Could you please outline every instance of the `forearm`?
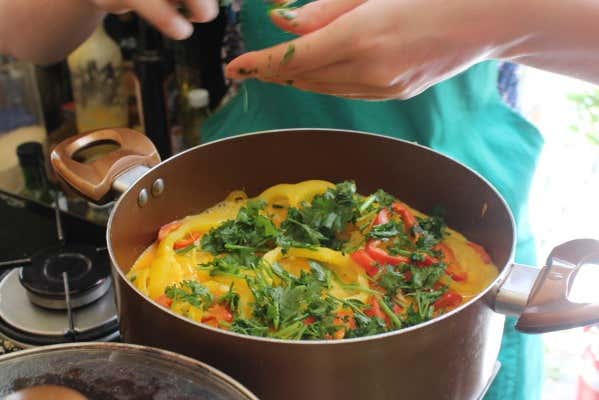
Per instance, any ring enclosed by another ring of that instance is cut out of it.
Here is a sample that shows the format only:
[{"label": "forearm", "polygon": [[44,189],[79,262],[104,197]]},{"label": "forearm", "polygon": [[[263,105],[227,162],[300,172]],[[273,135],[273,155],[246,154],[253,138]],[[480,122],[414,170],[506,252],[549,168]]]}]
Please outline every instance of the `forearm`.
[{"label": "forearm", "polygon": [[558,73],[565,74],[599,84],[599,0],[530,0],[526,1],[514,0],[513,13],[519,15],[508,19],[508,33],[512,35],[507,41],[507,45],[500,48],[498,58],[509,59],[519,63]]},{"label": "forearm", "polygon": [[104,16],[104,12],[84,0],[0,0],[0,53],[42,64],[58,61],[67,55],[88,37]]}]

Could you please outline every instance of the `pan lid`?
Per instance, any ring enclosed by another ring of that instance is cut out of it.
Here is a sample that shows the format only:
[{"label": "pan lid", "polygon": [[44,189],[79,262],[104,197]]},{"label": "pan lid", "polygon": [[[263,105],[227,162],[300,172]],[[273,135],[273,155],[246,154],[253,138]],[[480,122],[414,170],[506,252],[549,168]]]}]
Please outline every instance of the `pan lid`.
[{"label": "pan lid", "polygon": [[90,400],[98,399],[117,400],[150,399],[158,400],[169,399],[204,399],[223,400],[228,399],[258,400],[255,396],[240,384],[225,374],[205,364],[178,354],[154,348],[120,343],[81,343],[49,346],[13,353],[0,357],[0,398],[30,388],[56,390],[57,386],[65,390],[73,390]]}]

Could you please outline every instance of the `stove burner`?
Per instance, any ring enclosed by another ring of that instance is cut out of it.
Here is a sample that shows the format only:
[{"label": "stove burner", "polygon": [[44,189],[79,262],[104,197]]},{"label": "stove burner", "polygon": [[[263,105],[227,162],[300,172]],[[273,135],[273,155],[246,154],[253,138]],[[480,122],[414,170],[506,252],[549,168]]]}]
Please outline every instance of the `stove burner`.
[{"label": "stove burner", "polygon": [[70,281],[75,281],[80,280],[84,275],[90,271],[92,263],[88,257],[79,253],[60,253],[58,254],[52,255],[45,260],[43,264],[43,275],[50,281],[57,281],[62,283],[62,276],[63,272],[66,272]]},{"label": "stove burner", "polygon": [[72,310],[71,315],[64,311],[58,311],[40,307],[29,301],[27,292],[20,282],[20,269],[14,269],[0,276],[0,347],[4,342],[18,349],[41,345],[55,344],[76,341],[113,341],[119,337],[117,315],[113,289],[110,278],[106,279],[108,283],[108,293],[89,305]]},{"label": "stove burner", "polygon": [[[53,309],[67,309],[69,305],[73,308],[84,306],[96,300],[105,294],[110,285],[108,259],[103,251],[93,246],[68,244],[63,246],[49,248],[41,251],[31,258],[31,265],[21,269],[20,282],[26,288],[28,296],[31,302],[42,307]],[[68,297],[66,292],[68,287]]]}]

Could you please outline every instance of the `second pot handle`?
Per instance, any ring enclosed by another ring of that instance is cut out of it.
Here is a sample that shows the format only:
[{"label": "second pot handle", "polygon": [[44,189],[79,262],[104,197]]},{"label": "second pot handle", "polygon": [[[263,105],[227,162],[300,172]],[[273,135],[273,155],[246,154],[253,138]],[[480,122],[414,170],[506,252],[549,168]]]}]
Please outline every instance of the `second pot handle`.
[{"label": "second pot handle", "polygon": [[[522,298],[513,294],[518,292],[523,293],[518,287],[525,288],[525,281],[534,282],[527,299],[524,297],[523,307],[516,313],[521,315],[516,324],[517,329],[526,333],[541,333],[589,325],[599,323],[599,292],[596,288],[599,281],[599,241],[591,239],[578,239],[563,244],[555,248],[550,255],[546,266],[539,271],[537,276],[533,272],[529,276],[534,278],[530,281],[526,276],[527,270],[521,266],[517,266],[511,271],[517,274],[510,279],[510,275],[497,295],[498,300],[509,299],[509,303],[517,307],[518,301],[512,300]],[[501,304],[503,313],[506,309],[505,304]],[[515,285],[519,278],[519,285]]]},{"label": "second pot handle", "polygon": [[[121,128],[112,128],[93,131],[74,136],[60,143],[53,149],[50,158],[53,167],[60,178],[82,195],[97,203],[104,202],[112,191],[113,185],[119,175],[135,167],[141,166],[149,168],[156,165],[161,161],[158,153],[152,142],[143,134],[133,130]],[[102,144],[110,144],[118,146],[117,149],[89,160],[78,160],[77,154],[85,149]]]}]

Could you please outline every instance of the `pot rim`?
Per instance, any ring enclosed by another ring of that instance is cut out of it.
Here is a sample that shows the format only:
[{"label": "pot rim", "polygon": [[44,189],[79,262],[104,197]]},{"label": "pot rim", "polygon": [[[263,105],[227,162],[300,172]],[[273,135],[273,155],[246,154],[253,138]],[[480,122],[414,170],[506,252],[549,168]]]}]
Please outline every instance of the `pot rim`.
[{"label": "pot rim", "polygon": [[75,343],[67,343],[37,347],[9,353],[0,356],[0,365],[5,361],[26,357],[32,355],[64,350],[128,350],[138,352],[143,352],[152,355],[157,355],[165,358],[169,361],[186,365],[186,366],[203,369],[229,385],[236,390],[242,395],[251,400],[259,400],[254,394],[242,384],[225,373],[203,362],[181,354],[167,350],[159,348],[128,343],[106,342],[79,342]]},{"label": "pot rim", "polygon": [[478,301],[505,279],[509,270],[508,265],[513,264],[517,238],[517,234],[515,222],[512,212],[506,201],[493,184],[476,171],[459,161],[436,150],[415,142],[391,137],[386,135],[355,130],[320,128],[287,128],[260,131],[247,133],[220,139],[199,145],[177,154],[161,162],[147,171],[140,179],[167,163],[199,148],[226,141],[231,141],[250,136],[275,133],[320,131],[324,133],[329,132],[340,132],[371,136],[386,140],[392,140],[402,142],[426,150],[460,165],[488,185],[506,209],[511,227],[513,240],[508,260],[496,278],[488,285],[486,289],[455,309],[423,323],[400,329],[369,336],[339,340],[299,340],[279,339],[247,335],[216,328],[194,321],[161,306],[137,289],[127,278],[118,264],[112,250],[112,243],[110,234],[115,212],[119,207],[123,198],[130,194],[137,182],[133,184],[123,193],[118,198],[109,217],[106,233],[107,248],[110,256],[112,268],[127,285],[140,296],[161,312],[168,313],[171,317],[175,317],[199,328],[209,330],[216,334],[231,336],[243,340],[251,340],[274,344],[300,346],[344,345],[371,341],[409,333],[418,329],[424,328],[457,314]]}]

